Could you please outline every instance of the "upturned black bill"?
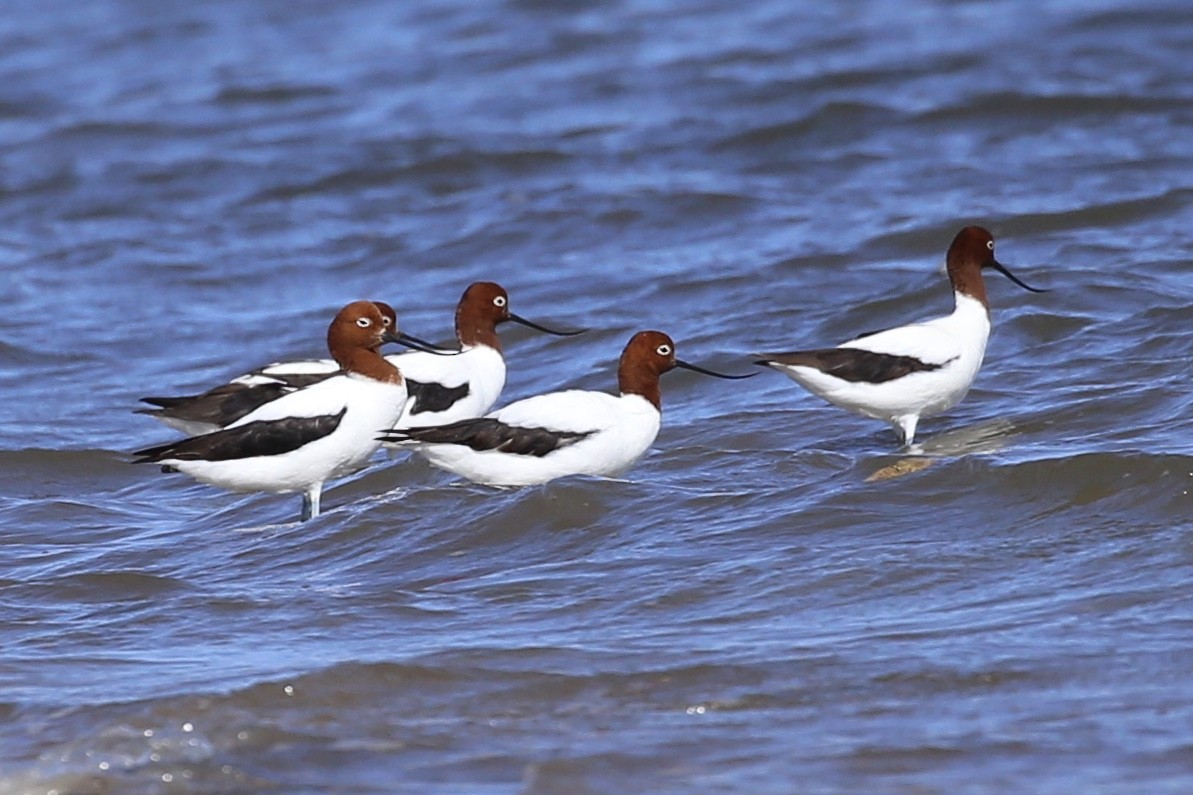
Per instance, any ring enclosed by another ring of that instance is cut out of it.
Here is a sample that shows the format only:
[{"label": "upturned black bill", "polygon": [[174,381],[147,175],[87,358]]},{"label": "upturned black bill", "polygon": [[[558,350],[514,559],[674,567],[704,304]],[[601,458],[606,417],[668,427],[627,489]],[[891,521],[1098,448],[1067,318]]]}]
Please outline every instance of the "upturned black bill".
[{"label": "upturned black bill", "polygon": [[438,355],[448,356],[452,355],[456,355],[457,351],[445,350],[437,347],[425,341],[402,332],[396,332],[388,331],[383,335],[382,342],[388,342],[400,344],[412,349]]},{"label": "upturned black bill", "polygon": [[723,374],[688,363],[681,360],[676,360],[676,367],[685,369],[707,375],[724,379],[743,379],[752,377],[759,372],[752,372],[747,374],[739,375]]},{"label": "upturned black bill", "polygon": [[559,331],[548,328],[528,320],[518,315],[511,312],[509,315],[509,319],[527,327],[546,333],[558,336],[573,336],[583,333],[584,329],[573,331]]},{"label": "upturned black bill", "polygon": [[1048,289],[1036,288],[1032,287],[1021,280],[1013,274],[1003,265],[996,260],[992,260],[986,265],[993,268],[1021,287],[1031,292],[1040,293],[1048,292]]}]

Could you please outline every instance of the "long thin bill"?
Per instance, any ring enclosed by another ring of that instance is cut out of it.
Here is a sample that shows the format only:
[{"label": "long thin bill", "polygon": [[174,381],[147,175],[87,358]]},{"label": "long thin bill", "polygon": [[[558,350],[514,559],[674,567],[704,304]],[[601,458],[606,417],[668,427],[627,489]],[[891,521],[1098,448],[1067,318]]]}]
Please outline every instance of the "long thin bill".
[{"label": "long thin bill", "polygon": [[546,333],[558,336],[573,336],[584,333],[584,329],[573,331],[560,331],[551,329],[535,323],[511,312],[509,315],[509,319],[527,327]]},{"label": "long thin bill", "polygon": [[688,363],[681,360],[676,360],[676,366],[680,368],[715,377],[725,379],[743,379],[752,377],[759,374],[757,371],[742,375],[723,374]]},{"label": "long thin bill", "polygon": [[457,351],[446,350],[437,347],[425,341],[402,332],[387,334],[383,340],[385,342],[392,342],[400,344],[412,349],[438,355],[446,356],[457,355]]},{"label": "long thin bill", "polygon": [[988,265],[1001,273],[1017,285],[1031,292],[1040,293],[1048,292],[1050,290],[1032,287],[1021,280],[1013,274],[1003,265],[995,260],[991,260]]}]

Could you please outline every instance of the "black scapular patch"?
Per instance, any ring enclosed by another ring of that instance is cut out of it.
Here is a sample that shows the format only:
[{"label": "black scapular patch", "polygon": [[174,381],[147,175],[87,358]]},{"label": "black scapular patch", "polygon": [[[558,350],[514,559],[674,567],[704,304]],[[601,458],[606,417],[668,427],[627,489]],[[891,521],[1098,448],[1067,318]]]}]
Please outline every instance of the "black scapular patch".
[{"label": "black scapular patch", "polygon": [[436,382],[425,383],[406,379],[408,395],[415,399],[411,409],[411,415],[432,412],[438,412],[447,410],[470,393],[470,388],[468,382],[456,387],[446,387]]},{"label": "black scapular patch", "polygon": [[394,441],[409,440],[428,443],[455,444],[465,445],[476,451],[497,451],[515,454],[542,457],[553,451],[570,445],[591,435],[592,431],[575,432],[513,426],[492,418],[475,418],[440,426],[402,429],[388,432],[387,440]]},{"label": "black scapular patch", "polygon": [[914,357],[879,353],[859,349],[841,348],[774,354],[763,354],[764,358],[756,362],[762,365],[780,364],[810,367],[846,381],[878,384],[894,380],[913,373],[938,370],[952,359],[942,363],[928,363]]},{"label": "black scapular patch", "polygon": [[344,408],[336,415],[256,421],[232,428],[224,429],[172,443],[144,449],[133,453],[139,458],[133,463],[151,463],[169,459],[188,460],[223,461],[285,454],[335,432],[348,409]]}]

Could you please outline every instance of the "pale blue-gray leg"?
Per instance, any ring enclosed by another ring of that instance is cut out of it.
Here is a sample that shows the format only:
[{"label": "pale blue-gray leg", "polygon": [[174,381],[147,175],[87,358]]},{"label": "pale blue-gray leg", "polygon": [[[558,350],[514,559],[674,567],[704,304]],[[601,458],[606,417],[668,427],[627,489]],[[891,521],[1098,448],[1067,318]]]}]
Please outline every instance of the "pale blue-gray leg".
[{"label": "pale blue-gray leg", "polygon": [[303,495],[303,506],[301,520],[304,521],[318,516],[320,512],[321,493],[322,483],[318,483],[311,486]]},{"label": "pale blue-gray leg", "polygon": [[896,418],[894,424],[899,435],[901,443],[905,447],[910,447],[914,439],[919,417],[918,415],[909,415]]}]

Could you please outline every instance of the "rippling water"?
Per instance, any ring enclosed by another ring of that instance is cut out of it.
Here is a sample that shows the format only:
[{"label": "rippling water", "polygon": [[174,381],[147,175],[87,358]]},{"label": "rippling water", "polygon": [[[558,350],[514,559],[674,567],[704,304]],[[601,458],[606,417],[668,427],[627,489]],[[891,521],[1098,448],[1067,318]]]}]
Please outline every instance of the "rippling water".
[{"label": "rippling water", "polygon": [[[50,0],[0,9],[0,385],[0,793],[694,793],[1185,793],[1193,790],[1193,444],[1191,228],[1193,196],[1193,12],[1185,2],[728,3],[609,0],[578,6],[541,0],[319,3]],[[472,279],[500,280],[524,316],[593,330],[570,341],[507,329],[508,400],[564,386],[612,389],[615,358],[633,330],[655,327],[674,335],[683,358],[727,370],[750,368],[750,351],[836,343],[857,333],[949,311],[942,253],[959,226],[977,222],[995,231],[1002,261],[1051,293],[1035,296],[990,276],[995,326],[984,369],[965,403],[921,425],[925,468],[906,465],[888,428],[823,404],[774,372],[737,385],[677,372],[664,379],[665,425],[652,453],[623,481],[575,479],[508,493],[462,484],[416,460],[377,466],[325,494],[325,516],[296,524],[297,497],[229,494],[128,464],[128,451],[171,438],[167,430],[132,412],[140,395],[194,391],[269,360],[319,354],[330,313],[360,296],[389,299],[412,334],[448,338],[455,299]]]}]

